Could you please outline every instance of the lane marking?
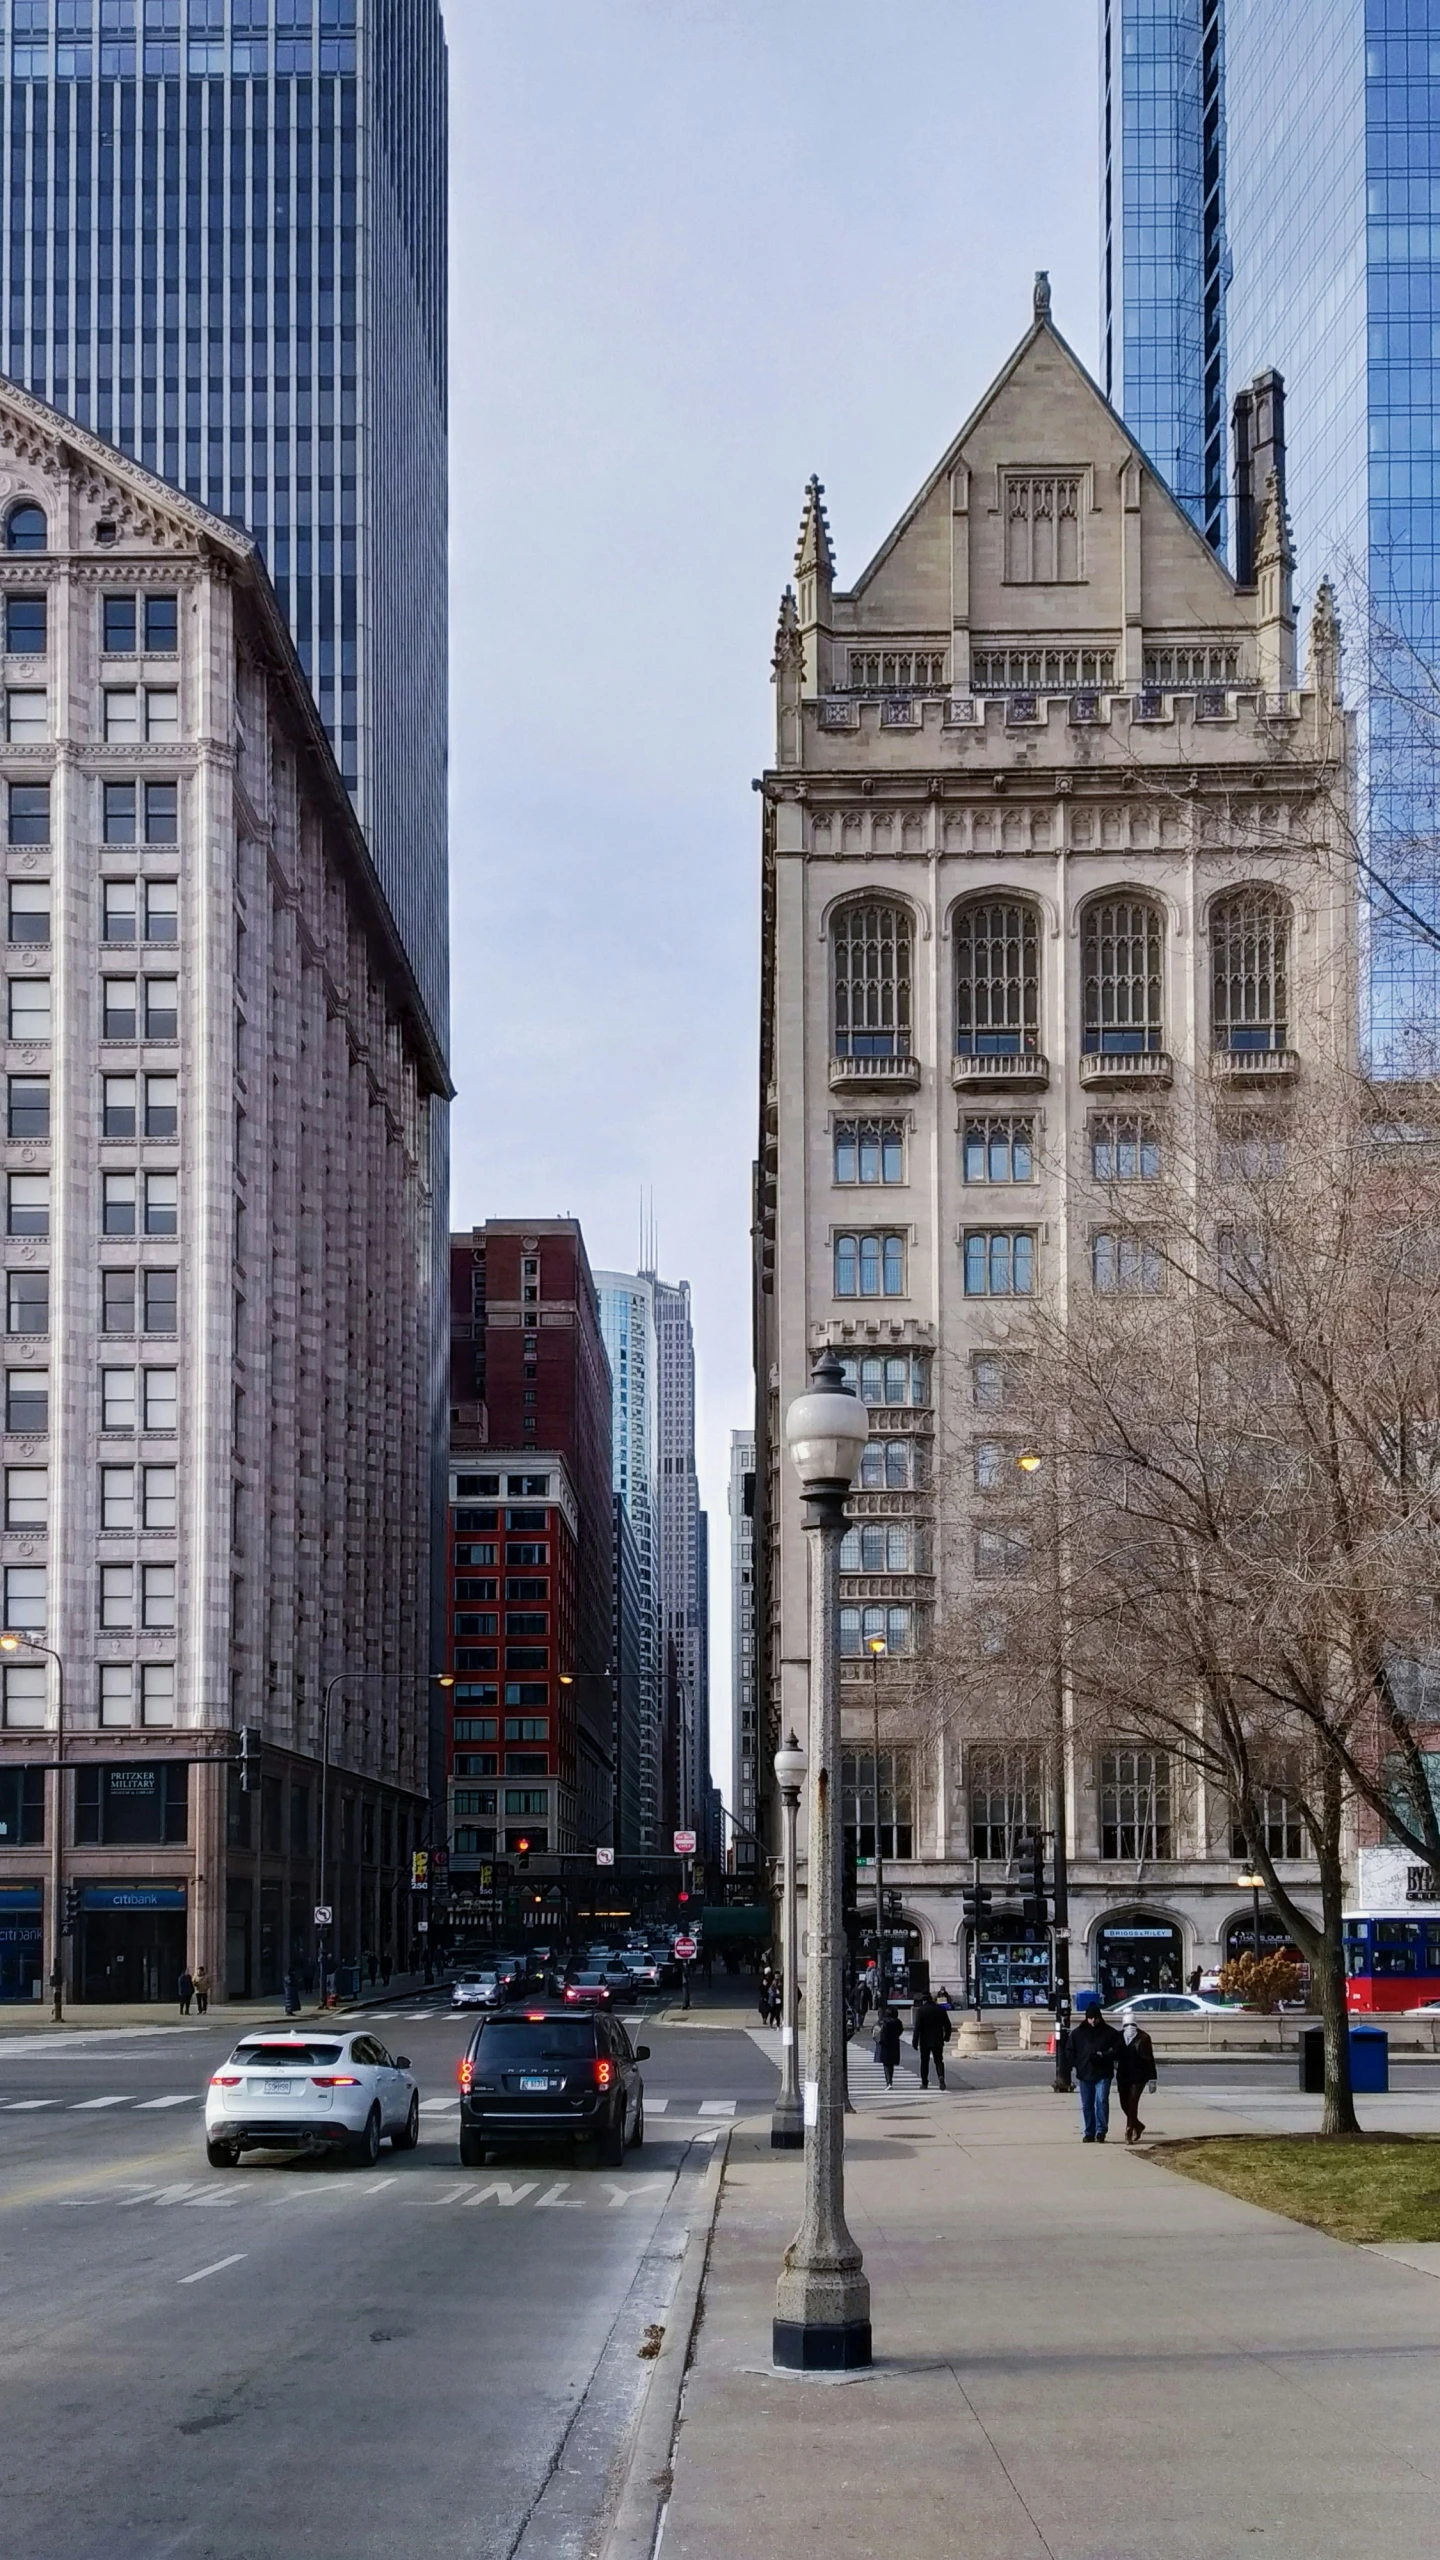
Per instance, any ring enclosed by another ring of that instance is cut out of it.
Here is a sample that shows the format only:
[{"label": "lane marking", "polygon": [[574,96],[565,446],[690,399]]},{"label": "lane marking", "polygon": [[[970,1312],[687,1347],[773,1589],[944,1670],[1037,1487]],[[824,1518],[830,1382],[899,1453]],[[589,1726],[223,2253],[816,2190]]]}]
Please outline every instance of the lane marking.
[{"label": "lane marking", "polygon": [[60,2103],[53,2098],[13,2102],[5,2102],[4,2111],[11,2112],[37,2111],[41,2109],[52,2107]]},{"label": "lane marking", "polygon": [[373,2197],[381,2194],[398,2183],[396,2176],[385,2176],[365,2188],[358,2191],[363,2197]]},{"label": "lane marking", "polygon": [[582,2209],[579,2199],[567,2199],[567,2192],[570,2181],[563,2181],[552,2186],[538,2201],[536,2210],[547,2208],[578,2210]]},{"label": "lane marking", "polygon": [[248,2253],[241,2252],[230,2255],[177,2281],[183,2286],[192,2285],[227,2269],[245,2258]]},{"label": "lane marking", "polygon": [[536,2180],[514,2185],[504,2181],[492,2180],[463,2199],[467,2205],[478,2205],[493,2199],[503,2207],[514,2207],[534,2192]]},{"label": "lane marking", "polygon": [[715,2117],[734,2118],[737,2108],[737,2100],[707,2100],[700,2102],[698,2112],[701,2117]]},{"label": "lane marking", "polygon": [[431,2097],[421,2101],[421,2113],[451,2112],[458,2109],[461,2100],[457,2097]]},{"label": "lane marking", "polygon": [[169,2109],[182,2105],[193,2105],[201,2103],[192,2092],[175,2095],[169,2095],[148,2101],[139,2102],[136,2111],[155,2111]]},{"label": "lane marking", "polygon": [[466,2185],[452,2187],[444,2196],[427,2200],[430,2209],[447,2205],[467,2196],[470,2191]]},{"label": "lane marking", "polygon": [[133,2092],[118,2096],[104,2096],[81,2102],[71,2102],[70,2111],[95,2111],[133,2102]]}]

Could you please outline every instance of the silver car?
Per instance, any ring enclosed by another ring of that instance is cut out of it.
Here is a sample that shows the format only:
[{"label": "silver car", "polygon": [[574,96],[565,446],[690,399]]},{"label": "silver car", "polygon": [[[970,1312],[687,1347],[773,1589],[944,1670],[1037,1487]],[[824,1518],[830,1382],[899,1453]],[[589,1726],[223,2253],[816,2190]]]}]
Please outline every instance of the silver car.
[{"label": "silver car", "polygon": [[451,2004],[452,2010],[477,2008],[486,2009],[501,2006],[505,1995],[498,1976],[493,1970],[463,1974],[457,1978],[452,1988]]}]

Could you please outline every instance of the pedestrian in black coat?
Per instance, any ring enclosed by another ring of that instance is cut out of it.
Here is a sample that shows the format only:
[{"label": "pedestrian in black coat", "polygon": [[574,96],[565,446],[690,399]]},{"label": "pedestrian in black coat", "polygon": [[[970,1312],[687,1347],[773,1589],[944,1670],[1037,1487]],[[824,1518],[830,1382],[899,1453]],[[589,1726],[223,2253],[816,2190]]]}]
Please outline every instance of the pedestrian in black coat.
[{"label": "pedestrian in black coat", "polygon": [[1085,2142],[1103,2142],[1107,2139],[1110,2087],[1123,2046],[1120,2035],[1104,2018],[1098,2002],[1092,1993],[1078,2021],[1061,2036],[1058,2057],[1062,2070],[1072,2075],[1078,2089],[1082,2118],[1082,2137]]},{"label": "pedestrian in black coat", "polygon": [[1157,2063],[1152,2040],[1145,2028],[1131,2021],[1124,2028],[1116,2064],[1116,2085],[1125,2119],[1127,2144],[1137,2143],[1146,2129],[1139,2115],[1140,2098],[1147,2086],[1153,2088],[1157,2080]]},{"label": "pedestrian in black coat", "polygon": [[944,2047],[951,2034],[951,2022],[948,2012],[928,1993],[917,2001],[913,2017],[912,2039],[919,2058],[922,2088],[928,2088],[930,2069],[933,2062],[939,2087],[945,2089]]},{"label": "pedestrian in black coat", "polygon": [[887,2087],[893,2086],[894,2072],[899,2059],[901,2044],[901,2026],[897,2013],[885,2005],[878,2013],[873,2038],[873,2052],[883,2069]]}]

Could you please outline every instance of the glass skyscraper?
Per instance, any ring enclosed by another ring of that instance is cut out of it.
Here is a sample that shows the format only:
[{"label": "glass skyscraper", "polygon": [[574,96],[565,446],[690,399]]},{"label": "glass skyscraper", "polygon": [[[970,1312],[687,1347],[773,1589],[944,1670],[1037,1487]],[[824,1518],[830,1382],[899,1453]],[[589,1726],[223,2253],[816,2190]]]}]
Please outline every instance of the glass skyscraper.
[{"label": "glass skyscraper", "polygon": [[443,1042],[447,1027],[446,700],[446,56],[439,0],[0,0],[0,369],[210,507],[244,524],[260,542],[432,1019]]},{"label": "glass skyscraper", "polygon": [[1301,617],[1322,576],[1334,579],[1346,625],[1349,697],[1362,705],[1364,855],[1405,906],[1378,888],[1369,908],[1368,1020],[1373,1058],[1396,1067],[1440,1024],[1440,956],[1412,918],[1440,927],[1440,850],[1433,789],[1437,727],[1429,678],[1440,636],[1440,521],[1434,408],[1440,371],[1440,0],[1101,0],[1102,313],[1109,395],[1219,549],[1234,540],[1224,499],[1228,415],[1235,392],[1272,365],[1286,380],[1288,487]]}]

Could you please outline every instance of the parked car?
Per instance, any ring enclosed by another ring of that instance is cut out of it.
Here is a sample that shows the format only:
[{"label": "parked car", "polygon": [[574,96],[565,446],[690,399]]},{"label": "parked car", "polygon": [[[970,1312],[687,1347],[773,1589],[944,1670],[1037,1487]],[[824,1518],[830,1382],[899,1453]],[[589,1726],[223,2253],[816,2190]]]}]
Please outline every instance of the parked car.
[{"label": "parked car", "polygon": [[361,2165],[374,2165],[383,2136],[398,2150],[414,2149],[419,2137],[419,2094],[406,2056],[393,2057],[370,2031],[335,2034],[272,2031],[243,2037],[230,2057],[211,2077],[205,2099],[206,2154],[213,2167],[235,2167],[246,2148],[348,2149]]},{"label": "parked car", "polygon": [[475,1971],[458,1974],[452,1988],[451,2009],[484,2008],[500,2007],[505,1997],[498,1975],[492,1971]]},{"label": "parked car", "polygon": [[461,2099],[459,2146],[461,2165],[483,2167],[488,2145],[534,2139],[597,2143],[603,2164],[620,2167],[627,2144],[640,2145],[644,2137],[644,2089],[638,2065],[648,2058],[648,2046],[634,2047],[618,2018],[548,2009],[540,2013],[507,2009],[477,2026],[458,2071]]},{"label": "parked car", "polygon": [[1233,2014],[1234,2005],[1215,1996],[1185,1992],[1166,1991],[1138,1993],[1109,2005],[1107,2014],[1122,2023],[1132,2017],[1142,2021],[1162,2016]]}]

